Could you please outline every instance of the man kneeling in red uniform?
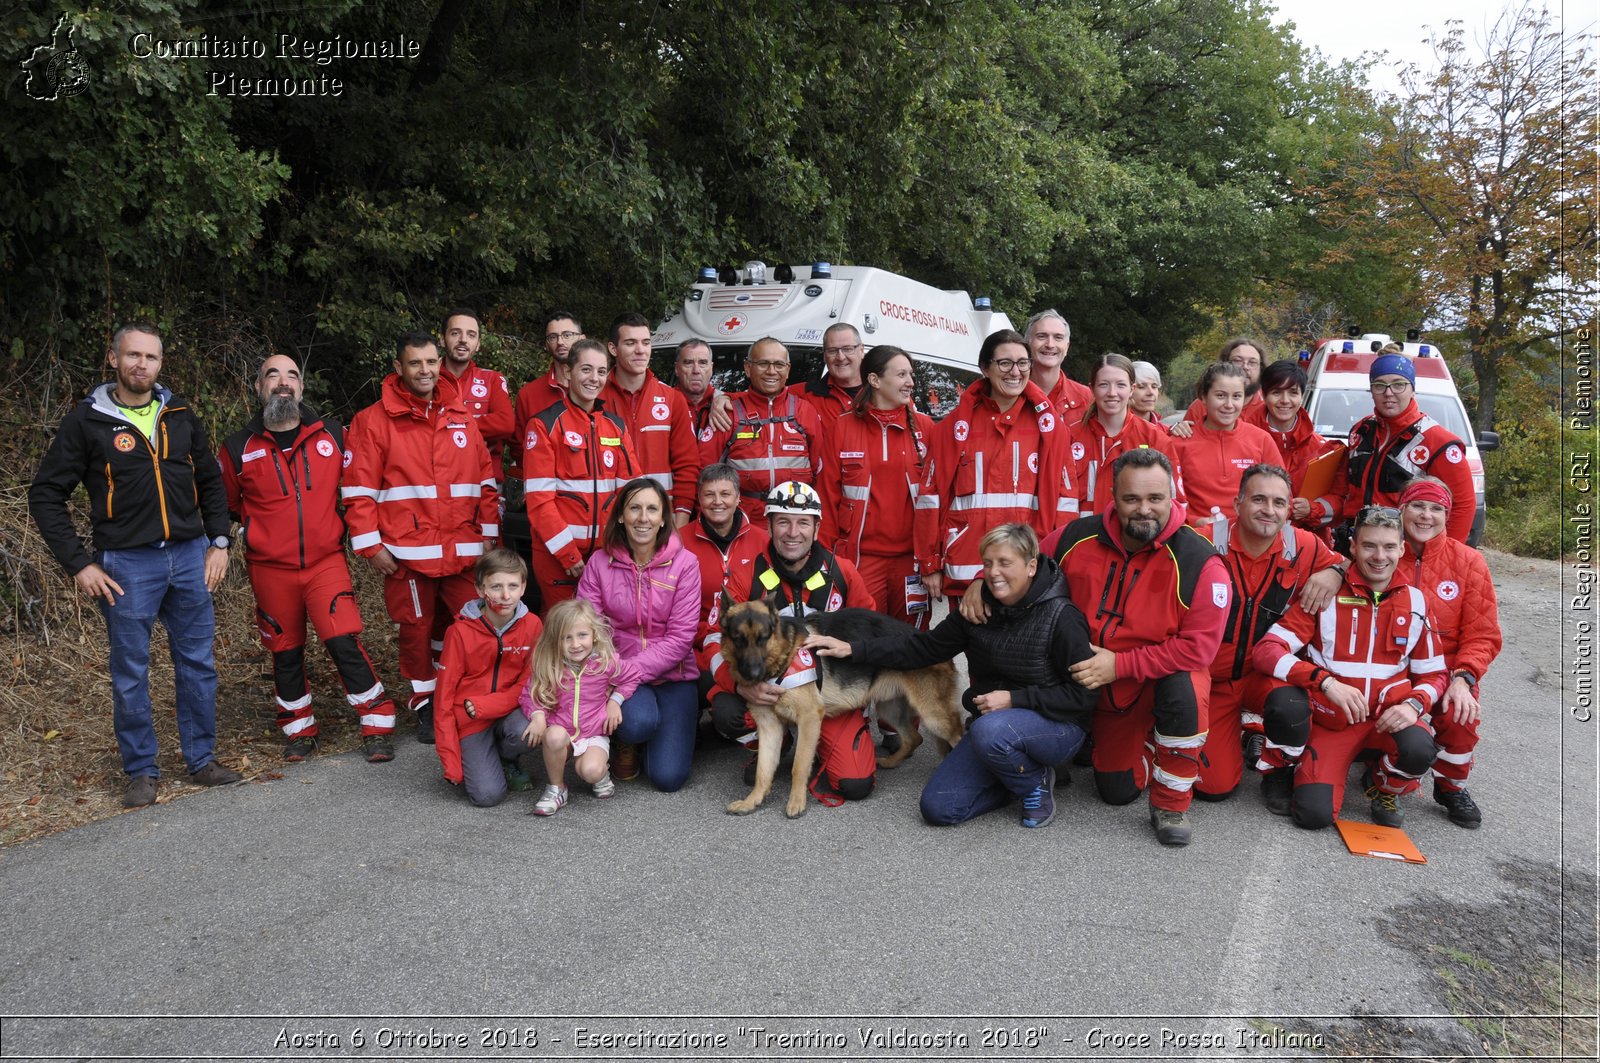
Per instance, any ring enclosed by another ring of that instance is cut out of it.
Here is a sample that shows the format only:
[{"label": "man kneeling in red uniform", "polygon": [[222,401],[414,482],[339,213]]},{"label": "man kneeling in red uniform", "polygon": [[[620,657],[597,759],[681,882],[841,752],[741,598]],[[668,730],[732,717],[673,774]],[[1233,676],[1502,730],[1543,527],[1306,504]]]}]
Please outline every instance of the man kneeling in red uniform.
[{"label": "man kneeling in red uniform", "polygon": [[1309,613],[1297,602],[1256,646],[1251,658],[1257,669],[1297,689],[1298,698],[1268,700],[1265,732],[1283,746],[1294,746],[1294,736],[1305,735],[1307,748],[1295,775],[1291,813],[1299,827],[1318,829],[1331,825],[1342,803],[1349,767],[1364,749],[1380,754],[1365,780],[1374,823],[1400,827],[1404,818],[1396,799],[1415,790],[1438,753],[1427,716],[1443,695],[1448,676],[1434,640],[1426,599],[1400,566],[1402,539],[1399,511],[1385,507],[1367,507],[1357,513],[1352,548],[1354,561],[1335,600],[1317,613]]}]

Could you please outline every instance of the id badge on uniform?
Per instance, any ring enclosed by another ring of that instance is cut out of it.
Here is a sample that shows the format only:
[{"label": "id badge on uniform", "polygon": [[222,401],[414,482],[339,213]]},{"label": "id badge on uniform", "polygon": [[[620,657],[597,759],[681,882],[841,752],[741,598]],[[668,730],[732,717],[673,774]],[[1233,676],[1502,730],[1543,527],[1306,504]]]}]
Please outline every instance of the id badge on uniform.
[{"label": "id badge on uniform", "polygon": [[930,605],[928,592],[918,573],[904,577],[904,596],[906,613],[911,616],[928,611]]}]

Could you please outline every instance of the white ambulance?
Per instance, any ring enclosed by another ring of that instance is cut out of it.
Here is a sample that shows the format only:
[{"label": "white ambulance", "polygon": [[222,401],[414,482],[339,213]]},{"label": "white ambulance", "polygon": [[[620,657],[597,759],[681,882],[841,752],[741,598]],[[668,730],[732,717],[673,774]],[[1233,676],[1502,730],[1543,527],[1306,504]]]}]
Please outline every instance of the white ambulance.
[{"label": "white ambulance", "polygon": [[867,349],[885,343],[905,348],[917,365],[918,403],[937,418],[953,408],[961,390],[977,376],[977,355],[985,338],[994,331],[1014,327],[1006,314],[993,311],[987,298],[971,299],[966,291],[946,291],[878,268],[817,262],[798,269],[751,260],[740,267],[702,268],[679,313],[664,321],[651,337],[658,374],[669,381],[677,345],[691,338],[705,341],[713,350],[716,386],[731,391],[747,387],[742,363],[751,343],[768,335],[787,345],[791,358],[790,384],[822,376],[824,368],[821,350],[824,331],[837,322],[856,326]]}]

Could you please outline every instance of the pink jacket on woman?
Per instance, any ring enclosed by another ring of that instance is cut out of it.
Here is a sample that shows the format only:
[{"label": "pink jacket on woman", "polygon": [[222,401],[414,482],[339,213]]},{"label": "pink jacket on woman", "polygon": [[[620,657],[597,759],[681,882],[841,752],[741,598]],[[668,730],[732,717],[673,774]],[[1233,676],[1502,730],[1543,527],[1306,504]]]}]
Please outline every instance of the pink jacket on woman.
[{"label": "pink jacket on woman", "polygon": [[617,653],[638,667],[642,683],[699,679],[692,643],[700,621],[700,573],[698,561],[673,531],[665,545],[641,568],[627,551],[597,550],[586,564],[578,582],[577,597],[591,603],[612,624]]}]

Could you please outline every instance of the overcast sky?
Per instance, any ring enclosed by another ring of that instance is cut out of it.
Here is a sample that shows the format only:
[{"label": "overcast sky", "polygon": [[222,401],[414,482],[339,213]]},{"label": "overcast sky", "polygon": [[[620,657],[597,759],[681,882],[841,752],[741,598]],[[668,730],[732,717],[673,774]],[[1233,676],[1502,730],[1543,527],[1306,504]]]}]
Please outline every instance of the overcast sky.
[{"label": "overcast sky", "polygon": [[[1295,22],[1297,38],[1306,46],[1319,48],[1332,62],[1356,57],[1362,52],[1389,51],[1389,57],[1368,75],[1373,86],[1395,92],[1400,85],[1393,69],[1397,62],[1411,61],[1429,70],[1434,64],[1428,33],[1443,37],[1448,19],[1462,19],[1470,46],[1485,38],[1506,5],[1502,0],[1312,0],[1270,0],[1278,10],[1275,23]],[[1548,7],[1568,30],[1595,26],[1600,10],[1600,0],[1550,0]]]}]

